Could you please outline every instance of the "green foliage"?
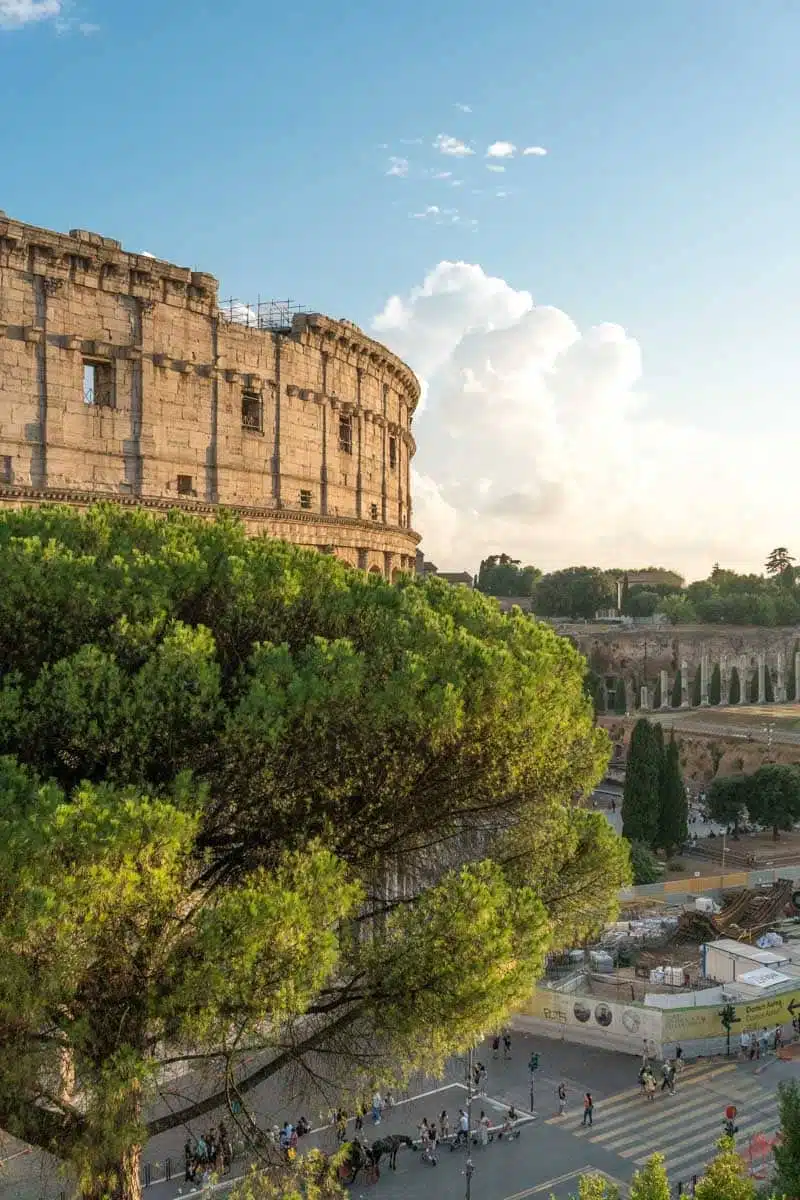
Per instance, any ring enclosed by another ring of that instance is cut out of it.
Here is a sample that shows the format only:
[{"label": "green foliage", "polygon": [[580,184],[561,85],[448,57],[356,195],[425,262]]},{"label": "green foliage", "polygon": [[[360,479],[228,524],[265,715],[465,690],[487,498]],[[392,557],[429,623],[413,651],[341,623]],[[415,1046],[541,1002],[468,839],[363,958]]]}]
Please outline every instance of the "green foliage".
[{"label": "green foliage", "polygon": [[725,1137],[720,1140],[718,1152],[706,1169],[704,1176],[699,1180],[695,1189],[695,1200],[755,1200],[757,1191],[755,1181],[748,1175],[746,1165],[736,1150],[734,1139]]},{"label": "green foliage", "polygon": [[533,595],[536,583],[541,577],[541,570],[531,565],[520,567],[520,561],[504,554],[490,556],[481,562],[476,583],[477,590],[496,597],[528,597]]},{"label": "green foliage", "polygon": [[765,699],[767,703],[773,703],[775,699],[774,688],[771,672],[768,667],[765,670]]},{"label": "green foliage", "polygon": [[693,706],[699,706],[702,698],[702,670],[699,665],[695,672],[694,678],[691,687],[691,702]]},{"label": "green foliage", "polygon": [[298,1157],[293,1163],[274,1165],[268,1170],[255,1168],[229,1192],[230,1200],[341,1200],[349,1194],[338,1178],[338,1167],[347,1152],[345,1146],[335,1155],[328,1158],[315,1148]]},{"label": "green foliage", "polygon": [[732,705],[739,703],[741,696],[741,683],[737,667],[733,666],[731,671],[729,687],[729,703]]},{"label": "green foliage", "polygon": [[789,830],[800,817],[800,766],[784,764],[764,764],[752,775],[748,777],[747,798],[747,808],[751,818],[760,824],[772,827],[776,840],[779,830]]},{"label": "green foliage", "polygon": [[721,701],[721,671],[720,664],[716,663],[713,668],[709,685],[709,703],[712,705],[719,705]]},{"label": "green foliage", "polygon": [[672,625],[692,624],[698,620],[696,609],[685,594],[665,596],[660,603],[658,611],[662,613]]},{"label": "green foliage", "polygon": [[619,677],[615,680],[614,689],[614,712],[619,715],[623,715],[628,711],[627,692],[627,686],[624,678]]},{"label": "green foliage", "polygon": [[629,1194],[629,1200],[671,1200],[671,1192],[665,1166],[664,1155],[655,1152],[647,1161],[643,1167],[635,1172],[631,1184]]},{"label": "green foliage", "polygon": [[707,803],[709,814],[713,819],[726,825],[732,823],[736,832],[739,822],[743,820],[747,809],[750,784],[749,777],[741,776],[723,776],[713,779],[707,791]]},{"label": "green foliage", "polygon": [[681,706],[682,698],[682,671],[679,669],[676,673],[673,683],[670,701],[672,708],[677,708]]},{"label": "green foliage", "polygon": [[765,570],[768,575],[782,577],[794,571],[792,565],[795,560],[788,552],[787,547],[778,547],[770,552],[765,563]]},{"label": "green foliage", "polygon": [[656,676],[656,680],[654,688],[653,703],[653,708],[656,709],[660,708],[662,699],[661,692],[661,678],[660,673]]},{"label": "green foliage", "polygon": [[623,610],[625,614],[635,618],[644,618],[652,616],[661,607],[662,597],[659,593],[643,587],[632,587],[627,597]]},{"label": "green foliage", "polygon": [[649,721],[641,717],[634,727],[628,751],[622,807],[623,835],[632,842],[640,841],[649,846],[653,845],[658,825],[660,776],[662,755],[658,735]]},{"label": "green foliage", "polygon": [[534,594],[534,608],[538,615],[578,618],[593,618],[598,611],[616,604],[616,591],[607,575],[601,569],[580,566],[569,568],[544,575],[537,583]]},{"label": "green foliage", "polygon": [[685,787],[680,768],[679,749],[673,732],[664,753],[659,795],[659,813],[656,843],[668,856],[677,850],[688,838],[688,804]]},{"label": "green foliage", "polygon": [[630,842],[630,859],[634,885],[642,885],[656,882],[660,877],[660,873],[658,860],[648,845],[640,841]]},{"label": "green foliage", "polygon": [[800,1086],[796,1080],[785,1080],[778,1083],[781,1141],[774,1149],[774,1158],[775,1172],[773,1180],[773,1188],[776,1195],[793,1196],[800,1196]]},{"label": "green foliage", "polygon": [[[477,592],[410,577],[395,586],[350,570],[330,557],[267,539],[249,539],[233,521],[205,523],[174,511],[166,519],[101,505],[82,515],[54,506],[0,516],[0,754],[8,755],[0,771],[0,1126],[74,1164],[89,1192],[135,1169],[142,1138],[192,1120],[194,1105],[145,1121],[154,1085],[156,1045],[231,1067],[241,1096],[286,1065],[322,1052],[353,1088],[362,1087],[366,1047],[371,1078],[438,1066],[523,999],[550,948],[572,944],[614,916],[618,889],[631,877],[626,848],[603,818],[573,804],[601,779],[609,749],[584,690],[585,661],[564,638],[521,615],[506,616]],[[80,1085],[75,1105],[54,1084],[66,1059]],[[390,888],[399,876],[407,883],[407,902],[395,912]]]}]

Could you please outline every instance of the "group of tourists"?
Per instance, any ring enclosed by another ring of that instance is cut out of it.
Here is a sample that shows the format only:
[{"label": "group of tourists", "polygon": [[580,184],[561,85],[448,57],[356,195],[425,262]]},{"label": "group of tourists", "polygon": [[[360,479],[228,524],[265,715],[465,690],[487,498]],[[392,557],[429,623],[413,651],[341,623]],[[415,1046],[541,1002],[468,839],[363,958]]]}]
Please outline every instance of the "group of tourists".
[{"label": "group of tourists", "polygon": [[224,1122],[220,1122],[218,1128],[196,1138],[187,1138],[184,1147],[185,1183],[207,1183],[213,1174],[221,1176],[229,1172],[233,1156],[232,1145]]},{"label": "group of tourists", "polygon": [[[781,1025],[776,1025],[771,1034],[764,1026],[760,1032],[754,1031],[743,1031],[740,1036],[740,1049],[742,1058],[748,1060],[759,1059],[764,1056],[772,1049],[777,1053],[783,1044],[782,1029]],[[793,1028],[796,1032],[800,1032],[800,1022],[793,1018]]]},{"label": "group of tourists", "polygon": [[[658,1086],[655,1074],[648,1061],[640,1068],[638,1079],[641,1093],[646,1096],[649,1101],[654,1101],[656,1091]],[[677,1062],[669,1060],[665,1060],[661,1067],[661,1091],[668,1091],[669,1095],[674,1096],[677,1071]]]}]

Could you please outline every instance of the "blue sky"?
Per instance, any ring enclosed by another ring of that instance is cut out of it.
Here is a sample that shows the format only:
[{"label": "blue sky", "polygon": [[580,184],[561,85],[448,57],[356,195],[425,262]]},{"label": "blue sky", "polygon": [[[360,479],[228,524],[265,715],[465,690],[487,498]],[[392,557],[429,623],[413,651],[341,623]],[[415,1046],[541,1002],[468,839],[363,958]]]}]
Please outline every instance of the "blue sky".
[{"label": "blue sky", "polygon": [[[616,322],[642,347],[643,373],[637,386],[653,417],[678,423],[685,432],[781,433],[779,456],[796,446],[800,340],[796,332],[800,190],[800,6],[793,0],[610,0],[518,0],[471,6],[449,0],[406,0],[400,5],[256,2],[76,0],[71,7],[44,0],[49,16],[36,21],[37,0],[0,0],[8,25],[0,35],[0,103],[8,118],[0,171],[0,206],[15,217],[60,230],[78,225],[122,239],[124,246],[215,272],[226,295],[287,297],[367,326],[391,294],[407,296],[441,260],[465,261],[567,313],[580,328]],[[545,148],[548,154],[486,160],[486,148],[497,141]],[[461,158],[440,153],[433,143],[443,133],[475,149]],[[410,216],[432,207],[458,209],[458,223]],[[386,175],[391,155],[408,160],[407,175]],[[465,181],[458,189],[430,176],[446,169]]]}]

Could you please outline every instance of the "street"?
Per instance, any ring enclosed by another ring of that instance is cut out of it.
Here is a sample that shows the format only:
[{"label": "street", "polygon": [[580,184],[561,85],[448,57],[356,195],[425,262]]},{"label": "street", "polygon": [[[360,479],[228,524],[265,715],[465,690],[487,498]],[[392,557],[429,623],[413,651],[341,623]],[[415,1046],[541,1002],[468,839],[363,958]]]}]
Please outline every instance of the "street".
[{"label": "street", "polygon": [[[744,1151],[752,1134],[774,1131],[778,1126],[777,1080],[797,1073],[793,1063],[704,1060],[688,1065],[679,1077],[675,1097],[659,1090],[652,1104],[639,1094],[636,1079],[639,1063],[635,1058],[515,1033],[510,1061],[492,1060],[490,1045],[480,1047],[475,1056],[488,1067],[487,1094],[473,1099],[473,1126],[483,1109],[496,1122],[512,1102],[523,1116],[529,1111],[528,1059],[533,1049],[540,1054],[540,1069],[535,1076],[535,1120],[523,1126],[519,1139],[471,1147],[474,1171],[471,1182],[471,1200],[518,1200],[539,1194],[565,1197],[576,1190],[578,1175],[587,1170],[600,1171],[623,1186],[656,1148],[665,1155],[672,1186],[701,1172],[721,1134],[725,1106],[737,1105],[738,1145]],[[370,1187],[358,1179],[352,1189],[353,1196],[382,1196],[389,1200],[422,1200],[435,1190],[438,1200],[458,1200],[465,1195],[465,1152],[443,1148],[436,1168],[421,1164],[419,1152],[401,1149],[395,1173],[384,1164],[378,1184]],[[446,1108],[453,1125],[459,1108],[466,1104],[466,1088],[456,1074],[463,1074],[463,1063],[453,1065],[453,1077],[397,1104],[377,1130],[366,1120],[368,1138],[399,1131],[417,1137],[417,1125],[425,1115],[430,1121]],[[156,1185],[145,1193],[154,1200],[169,1200],[192,1193],[191,1184]],[[595,1101],[592,1127],[582,1125],[582,1097],[589,1088]],[[566,1117],[557,1116],[556,1088],[562,1079],[568,1089]],[[316,1135],[330,1149],[335,1144],[331,1130]],[[228,1184],[223,1184],[215,1194],[225,1194]]]}]

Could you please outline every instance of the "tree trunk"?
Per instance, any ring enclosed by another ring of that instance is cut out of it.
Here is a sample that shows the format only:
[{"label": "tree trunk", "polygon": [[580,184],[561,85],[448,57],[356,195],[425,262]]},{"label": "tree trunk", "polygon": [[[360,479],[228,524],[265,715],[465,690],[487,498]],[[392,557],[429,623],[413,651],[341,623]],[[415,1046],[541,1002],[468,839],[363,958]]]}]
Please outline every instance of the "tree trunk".
[{"label": "tree trunk", "polygon": [[108,1166],[103,1173],[103,1178],[96,1177],[94,1181],[84,1186],[81,1192],[81,1200],[141,1200],[142,1193],[140,1165],[141,1161],[141,1146],[131,1146],[124,1151],[119,1162]]}]

